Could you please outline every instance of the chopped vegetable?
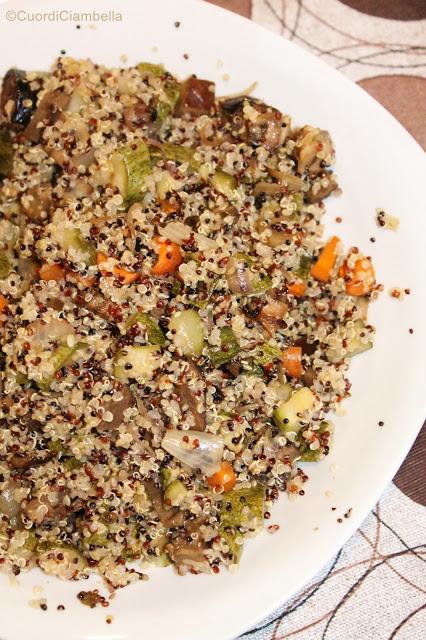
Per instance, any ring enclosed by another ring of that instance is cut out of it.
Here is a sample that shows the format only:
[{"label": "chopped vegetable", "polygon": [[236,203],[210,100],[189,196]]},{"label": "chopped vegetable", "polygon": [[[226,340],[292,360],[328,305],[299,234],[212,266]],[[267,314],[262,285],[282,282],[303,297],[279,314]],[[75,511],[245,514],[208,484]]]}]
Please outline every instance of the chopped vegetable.
[{"label": "chopped vegetable", "polygon": [[310,389],[306,387],[303,387],[294,393],[288,401],[280,403],[274,412],[273,417],[276,424],[284,433],[291,432],[298,432],[301,428],[301,418],[305,412],[311,411],[315,403],[315,397]]},{"label": "chopped vegetable", "polygon": [[156,370],[161,366],[159,355],[159,347],[155,345],[148,345],[142,346],[137,345],[133,346],[128,346],[124,349],[118,352],[114,361],[114,377],[121,382],[126,382],[132,378],[146,382],[152,379]]},{"label": "chopped vegetable", "polygon": [[165,67],[161,64],[155,64],[147,62],[142,62],[137,65],[138,71],[142,74],[150,74],[156,77],[160,77],[164,76],[166,72]]},{"label": "chopped vegetable", "polygon": [[55,231],[55,239],[61,247],[66,253],[73,251],[77,252],[79,255],[76,261],[80,261],[84,262],[90,266],[96,264],[96,252],[94,247],[90,240],[84,238],[79,230],[69,227],[57,228]]},{"label": "chopped vegetable", "polygon": [[207,480],[208,485],[216,489],[221,489],[224,491],[228,491],[232,490],[236,483],[236,475],[232,466],[228,461],[223,461],[220,468],[214,475],[208,477]]},{"label": "chopped vegetable", "polygon": [[211,179],[211,184],[214,189],[229,199],[235,198],[237,185],[235,178],[231,175],[221,169],[217,169],[213,175]]},{"label": "chopped vegetable", "polygon": [[[315,449],[311,449],[308,444],[303,444],[301,448],[300,447],[301,456],[300,460],[303,462],[317,462],[323,457],[323,453],[321,448]],[[324,420],[320,425],[319,429],[314,432],[315,434],[320,436],[325,432],[330,430],[330,424]]]},{"label": "chopped vegetable", "polygon": [[175,429],[171,429],[166,432],[161,444],[162,448],[181,462],[193,469],[199,469],[205,474],[210,476],[219,470],[223,454],[224,443],[221,437],[208,433],[188,430],[182,431]]},{"label": "chopped vegetable", "polygon": [[176,107],[177,114],[189,113],[196,116],[209,113],[213,110],[215,102],[214,83],[210,81],[200,79],[191,77],[182,83],[180,97]]},{"label": "chopped vegetable", "polygon": [[[72,347],[70,347],[66,344],[59,345],[53,353],[51,359],[51,364],[52,364],[54,373],[56,372],[68,363],[77,351],[83,350],[87,347],[86,343],[78,342]],[[54,375],[50,375],[37,382],[38,387],[43,391],[48,391],[54,378]]]},{"label": "chopped vegetable", "polygon": [[169,484],[165,490],[164,495],[164,502],[165,506],[178,507],[182,501],[187,495],[188,491],[185,486],[180,480],[176,479]]},{"label": "chopped vegetable", "polygon": [[61,280],[65,278],[65,270],[62,265],[57,263],[49,264],[46,263],[40,267],[39,272],[40,279],[44,281],[57,281]]},{"label": "chopped vegetable", "polygon": [[266,342],[258,347],[255,354],[255,362],[263,366],[271,362],[275,359],[281,359],[282,355],[282,352],[280,348],[271,345]]},{"label": "chopped vegetable", "polygon": [[282,363],[286,372],[292,377],[299,378],[301,377],[303,372],[302,365],[302,351],[301,347],[295,346],[289,346],[284,352],[282,358]]},{"label": "chopped vegetable", "polygon": [[236,357],[240,351],[240,347],[234,333],[230,327],[223,327],[220,332],[221,342],[221,348],[217,350],[209,350],[209,357],[214,367],[217,368],[230,361]]},{"label": "chopped vegetable", "polygon": [[164,143],[161,147],[161,150],[166,159],[174,161],[179,164],[188,163],[194,170],[199,169],[200,163],[194,159],[194,155],[196,152],[196,150],[190,147],[168,143]]},{"label": "chopped vegetable", "polygon": [[151,268],[151,273],[158,276],[162,275],[166,275],[174,273],[181,263],[183,259],[182,253],[179,245],[163,238],[159,236],[154,238],[154,246],[155,250],[158,254],[158,258],[156,264]]},{"label": "chopped vegetable", "polygon": [[197,311],[189,309],[177,312],[171,317],[169,324],[169,329],[173,336],[172,340],[177,349],[184,355],[201,355],[204,344],[204,325]]},{"label": "chopped vegetable", "polygon": [[375,283],[375,271],[371,259],[367,257],[363,257],[356,260],[353,268],[349,268],[346,260],[339,269],[339,276],[345,279],[345,290],[347,294],[354,296],[364,296],[371,292]]},{"label": "chopped vegetable", "polygon": [[4,178],[10,177],[13,167],[13,144],[10,135],[9,131],[6,129],[0,129],[0,181]]},{"label": "chopped vegetable", "polygon": [[112,180],[112,184],[119,189],[124,201],[125,207],[141,200],[145,182],[145,178],[151,173],[151,158],[148,146],[144,142],[139,142],[135,149],[131,148],[123,148],[113,154],[111,158]]},{"label": "chopped vegetable", "polygon": [[166,98],[159,101],[156,108],[157,117],[157,121],[162,122],[165,118],[173,113],[180,98],[181,88],[179,83],[173,80],[166,80],[163,86],[163,88]]},{"label": "chopped vegetable", "polygon": [[329,282],[337,257],[337,247],[340,241],[339,237],[333,236],[328,242],[322,250],[316,262],[311,268],[311,274],[315,279],[325,283]]},{"label": "chopped vegetable", "polygon": [[290,294],[296,297],[301,297],[305,294],[307,286],[305,282],[301,281],[297,282],[295,282],[289,285],[288,284],[287,290]]},{"label": "chopped vegetable", "polygon": [[[127,285],[132,283],[137,280],[139,276],[138,273],[133,272],[121,267],[114,265],[112,268],[112,273],[122,284]],[[100,268],[102,275],[106,276],[110,274],[107,268],[102,268],[102,264],[106,263],[110,259],[105,254],[101,253],[97,253],[96,258],[97,264]]]},{"label": "chopped vegetable", "polygon": [[263,523],[263,519],[265,492],[263,488],[258,486],[253,488],[234,489],[231,491],[223,494],[221,514],[221,527],[237,527],[249,525],[255,518],[258,526]]},{"label": "chopped vegetable", "polygon": [[7,277],[12,271],[12,265],[9,259],[4,251],[0,250],[0,279],[3,279]]},{"label": "chopped vegetable", "polygon": [[[1,294],[0,295],[0,316],[3,315],[6,310],[8,306],[8,302],[6,298]],[[0,318],[0,327],[3,323],[3,322]]]},{"label": "chopped vegetable", "polygon": [[127,330],[128,329],[138,323],[142,324],[146,330],[147,334],[148,340],[151,344],[156,345],[163,347],[167,344],[167,340],[163,332],[156,321],[147,313],[142,312],[138,311],[130,318],[126,325]]}]

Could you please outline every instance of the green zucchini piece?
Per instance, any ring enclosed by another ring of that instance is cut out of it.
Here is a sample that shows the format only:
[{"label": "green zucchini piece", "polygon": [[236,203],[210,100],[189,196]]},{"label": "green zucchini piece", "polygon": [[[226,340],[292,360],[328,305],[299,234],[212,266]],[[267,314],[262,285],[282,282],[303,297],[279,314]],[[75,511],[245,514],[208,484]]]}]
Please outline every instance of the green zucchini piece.
[{"label": "green zucchini piece", "polygon": [[177,145],[169,143],[164,143],[161,148],[162,151],[167,160],[171,160],[179,164],[188,163],[192,169],[197,170],[201,164],[194,159],[195,149],[181,145]]},{"label": "green zucchini piece", "polygon": [[280,403],[274,412],[273,417],[275,424],[280,428],[283,433],[292,432],[298,432],[301,428],[301,424],[300,415],[309,410],[314,406],[315,401],[315,397],[311,390],[307,387],[303,387],[297,390],[290,398],[289,400]]},{"label": "green zucchini piece", "polygon": [[217,368],[230,361],[237,356],[241,349],[233,331],[230,327],[223,327],[220,332],[221,334],[221,348],[217,350],[209,349],[209,356],[214,367]]},{"label": "green zucchini piece", "polygon": [[228,546],[233,558],[235,564],[239,563],[243,550],[243,544],[237,544],[237,537],[241,538],[242,536],[236,527],[224,526],[219,526],[219,533],[222,537]]},{"label": "green zucchini piece", "polygon": [[309,277],[310,271],[313,261],[308,255],[304,255],[300,257],[299,265],[295,271],[295,273],[301,280],[306,281]]},{"label": "green zucchini piece", "polygon": [[169,322],[169,329],[173,334],[173,344],[181,351],[183,355],[201,355],[204,345],[204,324],[196,310],[190,309],[185,310],[174,313]]},{"label": "green zucchini piece", "polygon": [[[319,461],[322,457],[322,449],[311,450],[307,444],[305,444],[300,448],[301,456],[300,461],[305,462],[315,462]],[[319,429],[315,432],[318,434],[321,434],[330,429],[330,425],[327,421],[323,421],[320,425]]]},{"label": "green zucchini piece", "polygon": [[230,174],[226,172],[221,169],[217,169],[213,175],[210,181],[213,188],[220,193],[229,199],[235,198],[237,185],[235,178]]},{"label": "green zucchini piece", "polygon": [[260,345],[256,351],[254,358],[255,362],[260,365],[263,366],[271,362],[275,359],[281,359],[282,355],[282,351],[277,347],[271,345],[267,343],[263,343],[265,344]]},{"label": "green zucchini piece", "polygon": [[13,158],[14,154],[13,149],[13,144],[10,135],[9,131],[6,129],[0,129],[0,181],[4,178],[10,177],[13,167]]},{"label": "green zucchini piece", "polygon": [[88,239],[84,238],[79,230],[67,227],[58,230],[56,233],[54,238],[65,252],[67,252],[71,249],[78,251],[81,255],[81,260],[90,266],[95,265],[96,263],[96,250],[93,244]]},{"label": "green zucchini piece", "polygon": [[147,62],[142,62],[137,65],[138,71],[143,75],[147,74],[151,74],[155,77],[160,77],[164,76],[166,72],[165,67],[161,64],[155,64]]},{"label": "green zucchini piece", "polygon": [[13,270],[12,265],[10,261],[5,252],[1,251],[0,254],[0,279],[3,279],[7,277],[12,271]]},{"label": "green zucchini piece", "polygon": [[237,527],[249,525],[254,518],[260,523],[263,523],[264,515],[264,510],[265,490],[261,487],[234,489],[223,494],[222,499],[222,505],[220,513],[221,527]]},{"label": "green zucchini piece", "polygon": [[150,174],[152,170],[151,155],[148,147],[145,143],[140,142],[135,149],[131,148],[123,148],[115,152],[111,157],[112,177],[112,184],[118,188],[122,196],[126,207],[141,199],[146,177]]},{"label": "green zucchini piece", "polygon": [[[69,345],[63,344],[59,345],[54,352],[51,359],[54,371],[55,372],[57,371],[67,364],[75,353],[79,350],[86,348],[87,344],[82,342],[78,342],[72,347],[67,346]],[[48,376],[37,382],[37,386],[43,391],[48,391],[53,380],[53,376]]]},{"label": "green zucchini piece", "polygon": [[151,318],[149,314],[138,311],[130,318],[126,325],[127,330],[128,329],[138,323],[142,324],[145,328],[147,332],[148,341],[153,345],[157,345],[162,347],[167,344],[167,340],[163,332],[156,321]]},{"label": "green zucchini piece", "polygon": [[184,485],[180,480],[176,479],[171,482],[167,487],[164,493],[163,501],[166,507],[174,507],[179,506],[182,501],[188,493],[188,491]]}]

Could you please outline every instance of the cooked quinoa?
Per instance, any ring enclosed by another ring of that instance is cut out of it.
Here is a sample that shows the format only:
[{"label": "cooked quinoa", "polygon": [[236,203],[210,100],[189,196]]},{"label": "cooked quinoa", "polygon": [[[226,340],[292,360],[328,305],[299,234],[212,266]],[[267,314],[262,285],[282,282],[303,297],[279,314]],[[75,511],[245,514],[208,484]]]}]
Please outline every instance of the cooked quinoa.
[{"label": "cooked quinoa", "polygon": [[15,574],[35,566],[64,579],[79,579],[98,572],[113,589],[144,578],[146,566],[174,564],[179,573],[218,572],[220,565],[237,565],[246,538],[258,533],[280,491],[301,495],[307,477],[298,463],[319,461],[330,452],[332,427],[327,417],[349,393],[348,358],[371,347],[374,329],[367,321],[367,306],[378,290],[371,261],[355,247],[345,253],[338,238],[323,239],[323,199],[339,189],[331,167],[335,154],[329,133],[312,126],[293,127],[289,117],[251,97],[216,99],[214,84],[194,76],[181,83],[161,66],[144,63],[127,69],[110,69],[90,62],[61,57],[50,73],[9,71],[4,80],[0,104],[0,565]]}]

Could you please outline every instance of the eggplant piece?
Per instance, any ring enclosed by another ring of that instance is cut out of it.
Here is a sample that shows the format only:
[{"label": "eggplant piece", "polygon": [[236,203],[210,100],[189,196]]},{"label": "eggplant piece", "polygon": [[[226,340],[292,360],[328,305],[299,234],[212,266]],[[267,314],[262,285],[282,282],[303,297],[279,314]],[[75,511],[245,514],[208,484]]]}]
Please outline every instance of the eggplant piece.
[{"label": "eggplant piece", "polygon": [[182,85],[180,97],[176,106],[176,114],[179,115],[186,113],[197,116],[204,114],[210,114],[215,105],[215,100],[214,83],[210,81],[200,79],[193,77],[189,77]]},{"label": "eggplant piece", "polygon": [[[44,94],[41,100],[23,133],[26,139],[33,142],[38,142],[41,137],[43,129],[56,123],[63,111],[67,109],[70,102],[70,96],[58,90]],[[40,122],[43,126],[40,127]]]},{"label": "eggplant piece", "polygon": [[36,107],[37,97],[37,92],[31,90],[30,84],[25,77],[25,72],[17,69],[10,69],[6,74],[3,80],[0,102],[0,120],[6,122],[17,130],[21,130],[27,126]]},{"label": "eggplant piece", "polygon": [[109,422],[103,419],[96,428],[100,432],[110,432],[118,429],[124,420],[123,415],[126,410],[135,404],[135,399],[128,385],[121,385],[118,390],[122,393],[122,399],[116,402],[113,401],[111,397],[106,397],[103,403],[103,408],[107,411],[111,412],[112,416],[112,420]]},{"label": "eggplant piece", "polygon": [[0,130],[0,181],[5,178],[9,177],[11,175],[13,167],[13,144],[8,130],[4,128]]},{"label": "eggplant piece", "polygon": [[22,207],[26,217],[31,221],[39,222],[48,216],[53,206],[52,195],[52,187],[48,184],[33,187],[27,190],[24,195],[25,199],[22,203]]}]

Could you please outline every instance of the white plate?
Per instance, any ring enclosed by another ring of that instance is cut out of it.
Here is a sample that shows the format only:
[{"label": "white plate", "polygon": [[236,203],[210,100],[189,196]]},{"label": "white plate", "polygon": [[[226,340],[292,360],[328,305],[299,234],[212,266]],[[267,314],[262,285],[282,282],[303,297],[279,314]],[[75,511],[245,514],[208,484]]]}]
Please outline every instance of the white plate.
[{"label": "white plate", "polygon": [[[337,232],[348,245],[358,245],[374,257],[378,278],[386,289],[370,315],[378,330],[375,349],[354,360],[350,373],[353,397],[345,403],[346,415],[336,420],[337,434],[333,452],[322,464],[309,466],[306,496],[291,504],[284,495],[274,509],[270,522],[281,524],[277,535],[265,533],[247,544],[239,572],[179,578],[170,570],[153,570],[150,581],[119,591],[109,609],[88,610],[79,603],[74,595],[89,583],[64,583],[35,571],[18,579],[14,587],[6,577],[0,577],[0,636],[2,640],[26,640],[30,637],[48,640],[134,640],[141,637],[180,640],[226,640],[243,632],[293,594],[333,556],[364,519],[408,452],[425,414],[424,380],[426,309],[422,291],[425,279],[423,251],[426,235],[424,202],[425,160],[422,150],[399,124],[361,89],[303,50],[244,19],[194,0],[121,2],[114,5],[103,1],[58,0],[21,5],[39,11],[69,9],[106,11],[110,7],[123,14],[122,22],[97,23],[96,29],[67,22],[0,22],[0,74],[10,66],[47,69],[62,48],[74,57],[87,57],[111,65],[120,65],[120,56],[127,53],[130,64],[142,59],[164,62],[170,70],[183,77],[191,73],[216,81],[218,94],[230,94],[258,81],[256,95],[294,116],[295,123],[312,123],[329,130],[337,147],[337,171],[344,195],[327,201],[327,234]],[[379,205],[401,219],[398,233],[377,229],[374,210]],[[34,585],[41,585],[49,607],[47,613],[28,607]],[[410,287],[413,293],[400,303],[387,294],[393,286]],[[353,516],[339,524],[335,520],[351,506]],[[18,8],[18,2],[0,6],[0,12]],[[112,625],[106,625],[106,614],[114,615]],[[66,604],[66,612],[55,610],[58,603]],[[343,218],[343,224],[332,223],[337,214]]]}]

